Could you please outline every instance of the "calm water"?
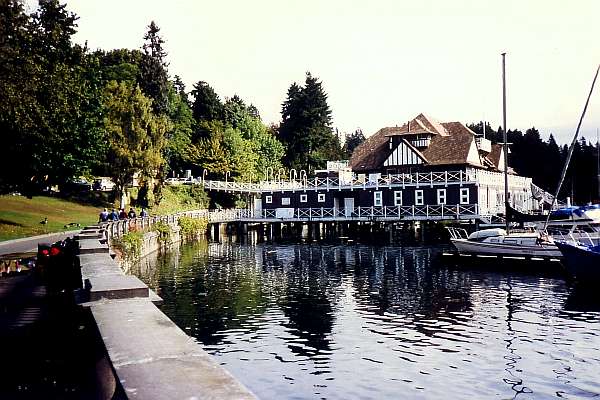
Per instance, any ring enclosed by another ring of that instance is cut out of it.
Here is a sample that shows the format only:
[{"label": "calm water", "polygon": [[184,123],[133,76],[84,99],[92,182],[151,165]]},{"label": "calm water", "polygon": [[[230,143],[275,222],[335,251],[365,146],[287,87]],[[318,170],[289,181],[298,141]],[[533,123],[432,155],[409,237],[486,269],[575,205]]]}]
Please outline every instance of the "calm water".
[{"label": "calm water", "polygon": [[445,268],[436,258],[440,249],[358,246],[198,244],[185,246],[157,259],[147,259],[138,266],[136,273],[163,297],[165,313],[190,335],[198,339],[209,353],[262,399],[326,398],[331,399],[436,398],[600,398],[600,294],[595,300],[576,292],[561,279]]}]

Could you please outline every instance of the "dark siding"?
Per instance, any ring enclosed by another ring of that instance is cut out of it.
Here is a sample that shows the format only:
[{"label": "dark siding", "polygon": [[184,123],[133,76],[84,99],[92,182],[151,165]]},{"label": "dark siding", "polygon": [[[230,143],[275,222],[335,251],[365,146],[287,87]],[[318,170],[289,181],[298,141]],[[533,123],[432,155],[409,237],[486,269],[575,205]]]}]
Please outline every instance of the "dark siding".
[{"label": "dark siding", "polygon": [[[403,199],[402,206],[410,206],[415,205],[415,190],[423,190],[424,200],[424,205],[437,205],[437,189],[446,189],[446,205],[455,205],[460,203],[460,186],[456,185],[449,185],[448,187],[440,186],[428,187],[430,186],[422,186],[419,188],[411,187],[407,187],[403,189],[401,187],[391,188],[386,187],[358,189],[352,191],[332,189],[328,192],[324,190],[319,192],[309,190],[305,192],[301,191],[291,192],[275,192],[262,194],[263,209],[273,209],[282,207],[289,208],[319,208],[321,207],[330,208],[334,207],[334,199],[338,199],[338,204],[339,208],[344,208],[344,198],[354,198],[354,207],[370,207],[374,205],[374,191],[382,191],[383,206],[394,206],[394,191],[401,190]],[[475,184],[465,184],[461,188],[469,188],[469,204],[473,204],[477,203],[477,188]],[[324,193],[326,198],[325,202],[321,203],[317,201],[318,193]],[[290,197],[290,205],[282,205],[282,197]],[[301,203],[299,197],[303,194],[307,194],[307,203]],[[270,204],[266,204],[266,196],[271,195],[274,201]]]}]

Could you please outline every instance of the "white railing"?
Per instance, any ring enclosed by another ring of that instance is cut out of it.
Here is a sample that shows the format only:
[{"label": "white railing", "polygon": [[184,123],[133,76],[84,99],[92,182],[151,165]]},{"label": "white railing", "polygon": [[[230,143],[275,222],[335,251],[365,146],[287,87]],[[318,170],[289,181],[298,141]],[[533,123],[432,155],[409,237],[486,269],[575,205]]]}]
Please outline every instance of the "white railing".
[{"label": "white railing", "polygon": [[217,191],[255,193],[279,191],[301,191],[309,190],[351,189],[387,187],[426,186],[457,184],[473,183],[477,181],[477,171],[472,168],[465,171],[421,172],[401,174],[394,174],[378,176],[375,180],[365,176],[355,177],[351,179],[344,179],[327,177],[285,181],[281,180],[275,181],[263,181],[258,183],[205,180],[202,184],[205,189]]},{"label": "white railing", "polygon": [[226,209],[222,210],[201,210],[187,211],[165,216],[159,216],[141,217],[130,219],[119,220],[101,224],[105,230],[108,240],[116,237],[120,237],[125,234],[132,231],[140,231],[149,230],[152,226],[158,222],[162,222],[171,225],[175,225],[180,217],[185,216],[195,218],[206,218],[209,223],[218,223],[236,221],[244,219],[252,218],[253,214],[252,210],[244,209]]},{"label": "white railing", "polygon": [[300,208],[294,209],[293,217],[278,218],[275,209],[266,209],[262,211],[262,219],[298,219],[303,220],[334,219],[341,220],[364,219],[408,220],[413,219],[469,219],[478,217],[478,208],[477,204],[469,204],[467,205],[446,205],[400,206],[366,207],[357,207],[350,210],[342,208]]},{"label": "white railing", "polygon": [[442,219],[470,219],[478,217],[478,207],[476,203],[466,205],[438,205],[408,206],[358,207],[352,209],[336,208],[299,208],[295,209],[292,217],[278,218],[276,209],[264,209],[260,215],[255,215],[253,210],[244,209],[200,210],[188,211],[166,216],[157,216],[120,220],[101,224],[105,231],[107,239],[120,237],[128,232],[150,230],[153,225],[159,222],[176,225],[180,217],[185,216],[195,218],[206,218],[209,223],[222,223],[240,221],[259,221],[265,219],[290,220],[349,220],[360,219],[364,220],[373,219],[381,220]]}]

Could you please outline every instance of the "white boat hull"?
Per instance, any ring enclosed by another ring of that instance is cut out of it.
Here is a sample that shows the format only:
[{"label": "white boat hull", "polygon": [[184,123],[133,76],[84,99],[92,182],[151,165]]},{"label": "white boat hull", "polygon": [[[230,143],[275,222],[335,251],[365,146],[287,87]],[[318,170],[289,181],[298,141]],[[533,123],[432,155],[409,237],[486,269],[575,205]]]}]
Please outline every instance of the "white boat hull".
[{"label": "white boat hull", "polygon": [[463,239],[450,239],[460,254],[465,254],[504,257],[525,257],[554,258],[561,258],[562,254],[556,245],[552,244],[527,245],[521,244],[497,243],[493,243]]}]

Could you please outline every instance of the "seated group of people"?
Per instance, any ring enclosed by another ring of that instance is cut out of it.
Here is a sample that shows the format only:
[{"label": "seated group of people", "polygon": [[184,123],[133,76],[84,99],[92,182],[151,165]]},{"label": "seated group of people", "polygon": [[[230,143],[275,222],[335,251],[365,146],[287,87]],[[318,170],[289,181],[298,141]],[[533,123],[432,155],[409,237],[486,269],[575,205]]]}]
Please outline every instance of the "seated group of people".
[{"label": "seated group of people", "polygon": [[[106,222],[137,218],[136,212],[132,206],[127,214],[124,208],[122,208],[118,212],[113,207],[112,212],[108,212],[107,208],[100,212],[99,217],[99,222]],[[139,217],[148,217],[148,212],[142,207]]]}]

